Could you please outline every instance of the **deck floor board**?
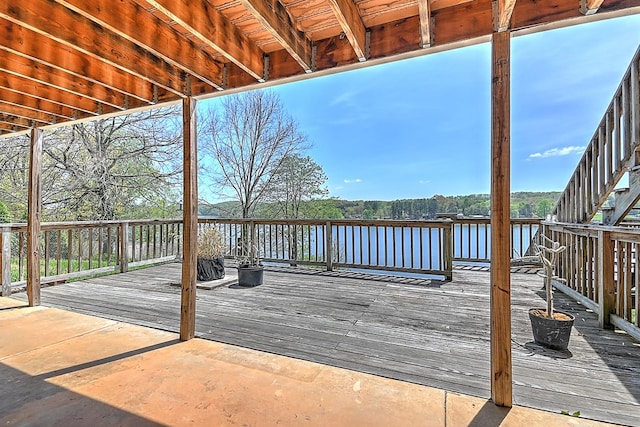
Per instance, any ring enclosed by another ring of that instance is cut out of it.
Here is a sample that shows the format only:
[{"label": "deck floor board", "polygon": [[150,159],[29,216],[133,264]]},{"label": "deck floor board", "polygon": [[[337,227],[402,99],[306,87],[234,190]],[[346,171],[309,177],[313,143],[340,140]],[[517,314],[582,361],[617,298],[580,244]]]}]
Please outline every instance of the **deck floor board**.
[{"label": "deck floor board", "polygon": [[[448,283],[410,278],[398,278],[358,273],[328,272],[284,268],[265,271],[265,285],[244,290],[227,286],[197,292],[196,333],[202,338],[350,369],[486,398],[490,396],[489,329],[489,275],[486,271],[454,270],[454,281]],[[560,293],[556,294],[556,308],[575,314],[576,319],[568,353],[548,350],[533,343],[527,309],[544,305],[540,277],[531,274],[513,273],[512,278],[512,341],[514,373],[514,403],[551,411],[580,411],[583,417],[629,425],[640,425],[640,345],[623,333],[599,330],[596,315]],[[41,301],[45,305],[176,332],[179,326],[181,264],[166,265],[43,288]],[[25,294],[14,294],[19,298],[26,299]]]}]

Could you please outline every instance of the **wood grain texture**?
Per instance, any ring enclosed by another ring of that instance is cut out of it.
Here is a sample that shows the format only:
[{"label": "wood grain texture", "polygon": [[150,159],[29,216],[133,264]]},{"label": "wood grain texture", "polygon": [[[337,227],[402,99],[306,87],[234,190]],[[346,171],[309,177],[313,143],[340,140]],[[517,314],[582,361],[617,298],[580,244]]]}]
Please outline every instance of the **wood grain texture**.
[{"label": "wood grain texture", "polygon": [[147,2],[158,9],[185,28],[195,37],[203,43],[220,52],[223,56],[237,65],[259,81],[263,79],[264,68],[263,53],[252,40],[242,33],[219,12],[213,8],[204,0],[191,1],[185,0],[147,0]]},{"label": "wood grain texture", "polygon": [[296,29],[295,24],[291,19],[286,9],[279,1],[275,0],[269,3],[262,0],[240,0],[242,4],[263,26],[293,58],[305,72],[312,72],[311,43],[304,33]]},{"label": "wood grain texture", "polygon": [[[196,335],[203,338],[345,368],[485,398],[490,397],[490,326],[490,275],[486,271],[454,270],[454,280],[448,283],[419,279],[364,274],[345,271],[326,272],[291,268],[273,268],[265,271],[265,285],[250,289],[218,288],[210,291],[198,290],[198,313],[196,319]],[[513,325],[514,403],[558,413],[562,410],[581,410],[581,418],[602,420],[624,425],[637,425],[640,390],[640,348],[626,335],[599,329],[596,315],[560,293],[556,293],[556,308],[576,316],[568,353],[544,349],[533,342],[527,310],[545,304],[540,289],[543,281],[538,275],[513,273],[512,277]],[[43,288],[43,298],[50,306],[177,332],[180,315],[180,287],[181,265],[176,263],[110,276]],[[13,297],[24,300],[25,294],[19,293]]]},{"label": "wood grain texture", "polygon": [[54,40],[13,22],[0,18],[0,28],[4,28],[5,34],[0,49],[35,60],[46,66],[59,68],[74,76],[78,81],[102,85],[127,94],[148,104],[153,101],[153,89],[150,83],[141,81],[134,76],[104,62],[88,58],[80,52]]},{"label": "wood grain texture", "polygon": [[366,29],[357,7],[352,0],[329,0],[329,4],[342,30],[352,47],[356,56],[360,62],[366,61]]},{"label": "wood grain texture", "polygon": [[512,406],[511,316],[510,269],[511,250],[510,245],[510,93],[510,30],[492,34],[492,59],[491,108],[492,125],[491,140],[491,309],[491,362],[492,400],[499,406]]},{"label": "wood grain texture", "polygon": [[516,0],[496,0],[494,4],[495,4],[494,16],[494,31],[501,32],[506,30],[510,27],[513,10],[516,4]]},{"label": "wood grain texture", "polygon": [[430,47],[432,42],[431,8],[433,1],[431,0],[418,0],[418,4],[420,21],[420,26],[421,44],[423,48]]},{"label": "wood grain texture", "polygon": [[27,291],[29,306],[36,306],[40,305],[40,268],[41,248],[40,243],[41,221],[41,203],[42,166],[43,144],[43,132],[38,128],[33,128],[31,132],[30,145],[29,178],[27,224]]},{"label": "wood grain texture", "polygon": [[186,98],[183,102],[183,205],[183,252],[180,322],[180,339],[184,341],[191,339],[195,336],[196,297],[196,282],[198,215],[197,156],[197,130],[196,101],[192,98]]},{"label": "wood grain texture", "polygon": [[56,1],[104,27],[109,30],[151,52],[162,59],[218,89],[222,89],[222,66],[192,41],[181,36],[162,21],[134,3],[128,1],[94,0],[88,2],[84,0],[56,0]]},{"label": "wood grain texture", "polygon": [[103,61],[126,72],[133,74],[141,79],[155,84],[180,96],[183,92],[183,86],[179,70],[147,51],[93,23],[80,15],[62,6],[47,0],[31,0],[22,4],[20,11],[6,2],[0,3],[0,17],[37,32],[43,36],[48,37],[68,47],[79,51],[93,60]]}]

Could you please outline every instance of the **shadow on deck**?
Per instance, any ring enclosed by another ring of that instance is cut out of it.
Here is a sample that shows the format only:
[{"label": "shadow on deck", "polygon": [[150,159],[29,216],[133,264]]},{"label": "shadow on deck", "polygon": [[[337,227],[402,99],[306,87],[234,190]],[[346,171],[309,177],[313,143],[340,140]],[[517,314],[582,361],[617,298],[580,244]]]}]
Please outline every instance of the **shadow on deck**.
[{"label": "shadow on deck", "polygon": [[[283,269],[266,271],[264,285],[249,290],[225,286],[210,290],[198,289],[196,330],[198,337],[248,348],[485,398],[489,398],[489,274],[481,271],[455,270],[453,282],[445,283],[427,280],[349,273]],[[582,417],[636,426],[640,420],[640,346],[623,333],[599,330],[596,315],[559,293],[555,296],[557,308],[577,316],[568,352],[547,350],[533,343],[527,312],[528,308],[542,306],[541,279],[534,275],[512,273],[512,306],[514,385],[514,403],[557,413],[561,411],[580,412]],[[170,264],[157,267],[50,287],[42,290],[43,305],[175,332],[179,327],[180,288],[172,285],[180,281],[180,264]],[[15,294],[14,298],[25,299],[24,294]]]}]

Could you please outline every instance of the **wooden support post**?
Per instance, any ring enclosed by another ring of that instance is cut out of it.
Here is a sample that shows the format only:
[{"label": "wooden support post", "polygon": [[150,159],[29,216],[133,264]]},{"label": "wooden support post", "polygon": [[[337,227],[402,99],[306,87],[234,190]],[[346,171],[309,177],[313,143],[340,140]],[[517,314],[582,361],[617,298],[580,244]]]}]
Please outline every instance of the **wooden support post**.
[{"label": "wooden support post", "polygon": [[120,272],[125,274],[128,270],[129,252],[129,225],[126,221],[120,224],[119,230],[120,252]]},{"label": "wooden support post", "polygon": [[332,261],[333,253],[333,248],[332,223],[329,221],[327,221],[325,227],[325,253],[326,259],[327,271],[333,271],[333,259]]},{"label": "wooden support post", "polygon": [[[444,229],[444,237],[443,248],[444,254],[443,261],[444,259],[445,280],[450,281],[452,280],[453,270],[453,251],[454,245],[453,238],[454,240],[453,229],[453,221],[447,219],[447,223]],[[468,233],[471,233],[470,229]]]},{"label": "wooden support post", "polygon": [[10,296],[11,294],[11,245],[10,246],[11,235],[10,231],[4,230],[0,230],[0,280],[2,288],[1,296]]},{"label": "wooden support post", "polygon": [[[615,313],[616,295],[614,273],[614,246],[610,232],[602,231],[598,231],[598,270],[597,275],[599,283],[597,284],[598,288],[599,314],[599,326],[602,328],[610,328],[610,314]],[[622,267],[618,266],[620,273]]]},{"label": "wooden support post", "polygon": [[510,30],[492,34],[492,88],[491,179],[491,308],[491,396],[495,405],[512,407],[512,366],[511,343],[510,260],[511,254],[510,237]]},{"label": "wooden support post", "polygon": [[30,150],[28,202],[27,245],[27,293],[29,306],[36,306],[40,305],[40,243],[41,221],[41,188],[42,166],[43,134],[41,130],[37,128],[31,129]]},{"label": "wooden support post", "polygon": [[197,246],[198,212],[197,165],[197,140],[196,103],[195,99],[188,97],[183,100],[183,172],[184,176],[183,185],[183,243],[181,307],[180,330],[180,340],[185,341],[195,337],[196,284],[197,274]]},{"label": "wooden support post", "polygon": [[631,65],[630,75],[631,95],[631,128],[630,130],[632,142],[634,146],[640,145],[640,79],[639,66],[638,62],[640,61],[640,49],[634,58],[634,59]]}]

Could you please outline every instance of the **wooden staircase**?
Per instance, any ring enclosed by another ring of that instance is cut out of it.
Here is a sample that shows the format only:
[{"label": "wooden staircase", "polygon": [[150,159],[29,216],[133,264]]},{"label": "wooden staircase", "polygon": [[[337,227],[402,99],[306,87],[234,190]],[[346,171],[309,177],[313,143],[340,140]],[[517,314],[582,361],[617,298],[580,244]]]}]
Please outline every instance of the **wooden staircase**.
[{"label": "wooden staircase", "polygon": [[[559,222],[590,223],[599,210],[603,210],[603,225],[617,225],[640,200],[640,83],[639,79],[640,47],[639,47],[596,131],[568,183],[553,212]],[[615,188],[626,173],[628,176],[628,188]],[[612,207],[602,207],[613,192],[614,202]]]}]

